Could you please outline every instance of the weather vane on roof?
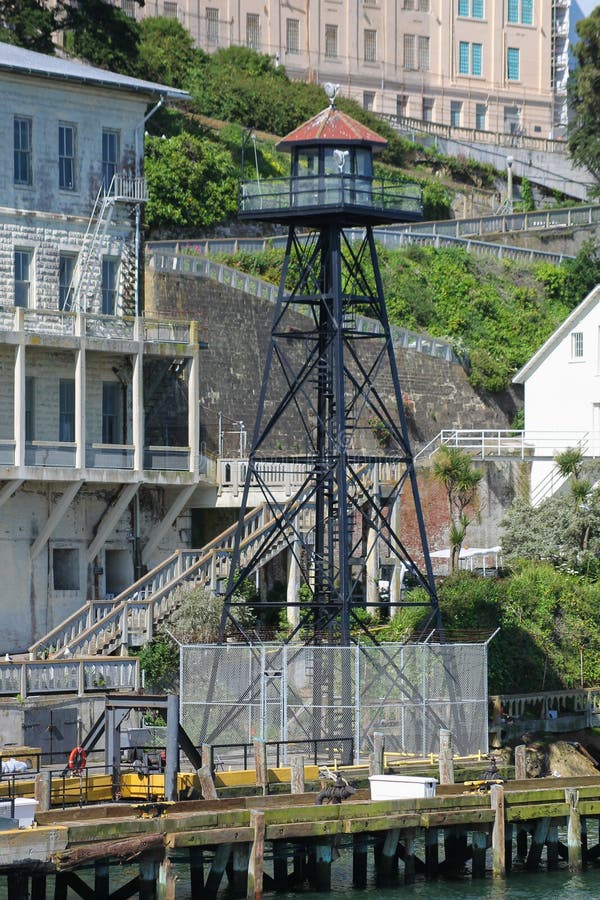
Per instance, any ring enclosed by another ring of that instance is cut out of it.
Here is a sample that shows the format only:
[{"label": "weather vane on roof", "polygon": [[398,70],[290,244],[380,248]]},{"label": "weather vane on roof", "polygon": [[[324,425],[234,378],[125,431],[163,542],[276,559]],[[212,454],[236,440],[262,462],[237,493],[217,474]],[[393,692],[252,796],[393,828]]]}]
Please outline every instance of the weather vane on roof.
[{"label": "weather vane on roof", "polygon": [[340,85],[328,82],[324,84],[324,89],[330,101],[330,106],[334,108],[336,97],[340,89]]}]

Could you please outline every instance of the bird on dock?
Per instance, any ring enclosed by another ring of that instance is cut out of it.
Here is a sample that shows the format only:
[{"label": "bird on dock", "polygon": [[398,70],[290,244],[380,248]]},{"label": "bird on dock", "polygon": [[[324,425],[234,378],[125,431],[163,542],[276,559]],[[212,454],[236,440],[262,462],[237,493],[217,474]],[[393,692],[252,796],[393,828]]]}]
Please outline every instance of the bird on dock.
[{"label": "bird on dock", "polygon": [[331,771],[326,765],[319,769],[319,777],[323,780],[331,781],[332,783],[320,791],[316,799],[316,805],[323,805],[324,801],[330,804],[339,804],[344,800],[356,793],[356,788],[352,787],[344,777],[338,772]]},{"label": "bird on dock", "polygon": [[483,774],[481,779],[484,781],[495,781],[500,782],[504,780],[501,775],[497,766],[494,754],[489,756],[490,764]]}]

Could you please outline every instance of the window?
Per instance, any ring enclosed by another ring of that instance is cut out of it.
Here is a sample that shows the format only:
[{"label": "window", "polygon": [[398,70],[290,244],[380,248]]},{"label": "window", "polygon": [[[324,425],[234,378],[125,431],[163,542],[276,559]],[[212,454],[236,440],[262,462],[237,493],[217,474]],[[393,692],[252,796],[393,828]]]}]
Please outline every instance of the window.
[{"label": "window", "polygon": [[178,19],[178,4],[172,0],[165,0],[164,5],[164,17],[167,18]]},{"label": "window", "polygon": [[70,311],[72,308],[73,295],[74,289],[73,285],[76,257],[74,254],[65,254],[61,253],[59,259],[59,309],[65,311]]},{"label": "window", "polygon": [[583,332],[571,332],[571,360],[579,359],[583,359]]},{"label": "window", "polygon": [[459,44],[459,74],[464,75],[475,75],[480,76],[482,73],[482,45],[478,43],[471,44],[462,40]]},{"label": "window", "polygon": [[450,123],[452,127],[460,127],[461,125],[462,103],[459,101],[451,101],[450,119]]},{"label": "window", "polygon": [[298,54],[300,49],[299,42],[299,20],[287,18],[286,21],[286,53],[293,54]]},{"label": "window", "polygon": [[475,126],[477,130],[486,130],[487,110],[486,104],[476,104],[475,117]]},{"label": "window", "polygon": [[79,550],[75,548],[54,548],[52,557],[53,563],[53,584],[54,590],[80,590],[79,567]]},{"label": "window", "polygon": [[484,19],[484,4],[483,0],[458,0],[458,15],[461,17],[470,17],[478,19]]},{"label": "window", "polygon": [[111,130],[103,129],[102,134],[102,176],[104,189],[108,190],[111,185],[113,177],[117,172],[120,152],[119,149],[120,137],[119,132]]},{"label": "window", "polygon": [[509,81],[518,81],[520,78],[520,50],[517,48],[509,48],[507,50],[507,77]]},{"label": "window", "polygon": [[429,71],[429,38],[420,36],[418,38],[418,69],[421,71]]},{"label": "window", "polygon": [[14,183],[18,185],[32,185],[32,122],[30,118],[15,117],[13,127],[14,161]]},{"label": "window", "polygon": [[101,313],[107,315],[114,315],[116,307],[117,289],[118,262],[116,259],[105,257],[102,261],[102,300]]},{"label": "window", "polygon": [[403,118],[407,116],[408,102],[408,97],[405,95],[397,95],[396,100],[396,116],[399,118]]},{"label": "window", "polygon": [[25,379],[25,440],[30,441],[34,440],[35,428],[35,379],[28,375]]},{"label": "window", "polygon": [[429,12],[430,8],[430,0],[404,0],[403,5],[403,9],[408,10],[414,10],[422,12]]},{"label": "window", "polygon": [[20,307],[29,307],[31,299],[31,274],[32,252],[27,250],[14,250],[14,305]]},{"label": "window", "polygon": [[61,379],[59,382],[59,442],[73,442],[75,439],[75,382],[71,379]]},{"label": "window", "polygon": [[433,120],[434,101],[430,98],[423,98],[422,105],[422,120],[426,122],[432,122]]},{"label": "window", "polygon": [[118,382],[104,382],[102,386],[102,443],[107,444],[121,444],[121,430],[120,401],[123,388]]},{"label": "window", "polygon": [[246,46],[251,49],[256,50],[260,50],[260,18],[258,14],[250,13],[246,13]]},{"label": "window", "polygon": [[364,62],[376,62],[377,58],[377,34],[376,30],[370,29],[364,29]]},{"label": "window", "polygon": [[329,58],[337,58],[338,52],[337,46],[338,40],[338,30],[337,25],[331,25],[325,24],[325,56]]},{"label": "window", "polygon": [[135,18],[135,0],[121,0],[121,8],[124,13],[131,18]]},{"label": "window", "polygon": [[403,67],[406,69],[415,69],[415,36],[410,34],[404,34],[403,41]]},{"label": "window", "polygon": [[533,0],[508,0],[507,17],[508,23],[514,24],[533,25]]},{"label": "window", "polygon": [[73,125],[60,124],[58,135],[59,171],[59,188],[66,190],[75,190],[75,141],[76,131]]},{"label": "window", "polygon": [[374,108],[375,96],[374,92],[365,91],[363,94],[363,108],[367,110],[373,110]]},{"label": "window", "polygon": [[219,36],[219,10],[216,8],[206,8],[206,34],[207,42],[213,44],[217,44]]}]

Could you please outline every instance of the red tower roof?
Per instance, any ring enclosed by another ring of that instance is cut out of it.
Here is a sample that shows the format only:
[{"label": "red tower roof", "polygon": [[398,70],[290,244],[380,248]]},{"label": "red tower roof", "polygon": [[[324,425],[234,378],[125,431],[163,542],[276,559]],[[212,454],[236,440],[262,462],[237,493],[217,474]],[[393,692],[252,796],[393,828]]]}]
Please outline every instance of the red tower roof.
[{"label": "red tower roof", "polygon": [[330,106],[290,133],[278,143],[277,148],[281,150],[289,150],[294,145],[322,143],[365,144],[375,147],[384,147],[388,141],[369,128],[334,107]]}]

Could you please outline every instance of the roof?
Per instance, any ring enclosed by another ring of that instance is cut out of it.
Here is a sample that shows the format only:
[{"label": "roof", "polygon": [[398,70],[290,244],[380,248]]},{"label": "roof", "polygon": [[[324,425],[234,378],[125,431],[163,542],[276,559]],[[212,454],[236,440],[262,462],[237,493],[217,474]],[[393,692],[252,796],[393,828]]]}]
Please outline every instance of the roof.
[{"label": "roof", "polygon": [[513,378],[513,383],[523,384],[545,359],[554,348],[570,332],[580,319],[584,317],[600,300],[600,285],[597,285],[552,334],[540,348],[516,374]]},{"label": "roof", "polygon": [[0,43],[0,72],[11,72],[43,78],[61,80],[138,93],[148,96],[162,96],[170,100],[186,100],[191,98],[186,91],[116,73],[95,67],[79,61],[39,53],[5,43]]},{"label": "roof", "polygon": [[278,143],[277,148],[283,150],[299,144],[313,144],[317,142],[353,144],[365,144],[373,146],[382,147],[387,144],[387,140],[377,133],[334,107],[329,106],[286,136]]}]

